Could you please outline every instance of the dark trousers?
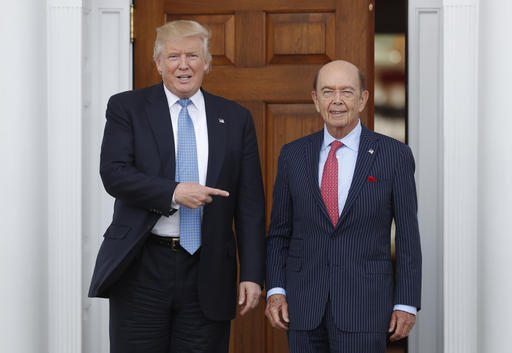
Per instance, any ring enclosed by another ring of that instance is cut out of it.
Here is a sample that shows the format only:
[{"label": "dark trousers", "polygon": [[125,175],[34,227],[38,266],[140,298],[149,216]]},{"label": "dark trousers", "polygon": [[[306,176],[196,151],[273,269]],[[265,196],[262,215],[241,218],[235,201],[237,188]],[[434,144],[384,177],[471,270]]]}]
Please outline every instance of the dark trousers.
[{"label": "dark trousers", "polygon": [[200,307],[197,291],[197,280],[200,249],[195,255],[190,255],[182,249],[175,251],[163,245],[148,240],[144,246],[140,255],[129,268],[112,290],[110,301],[110,353],[227,353],[229,345],[230,321],[213,321],[206,318]]},{"label": "dark trousers", "polygon": [[288,330],[288,340],[290,353],[385,353],[386,349],[387,333],[382,332],[348,332],[340,330],[336,327],[331,311],[330,303],[328,303],[323,319],[320,325],[313,330]]}]

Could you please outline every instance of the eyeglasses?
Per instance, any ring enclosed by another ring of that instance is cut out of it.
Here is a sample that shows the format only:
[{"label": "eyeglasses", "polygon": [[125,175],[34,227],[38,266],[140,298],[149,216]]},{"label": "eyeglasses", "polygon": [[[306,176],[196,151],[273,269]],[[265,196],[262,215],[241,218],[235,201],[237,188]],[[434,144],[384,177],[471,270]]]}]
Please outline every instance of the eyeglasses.
[{"label": "eyeglasses", "polygon": [[347,89],[323,89],[320,93],[320,97],[325,99],[329,99],[333,98],[338,94],[343,98],[347,99],[351,99],[355,97],[355,91],[351,89],[345,88]]}]

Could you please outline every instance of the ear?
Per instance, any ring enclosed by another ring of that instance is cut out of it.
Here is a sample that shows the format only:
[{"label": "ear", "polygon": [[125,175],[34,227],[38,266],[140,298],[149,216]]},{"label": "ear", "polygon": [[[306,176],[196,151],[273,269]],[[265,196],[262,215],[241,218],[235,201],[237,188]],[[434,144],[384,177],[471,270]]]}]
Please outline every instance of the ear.
[{"label": "ear", "polygon": [[319,103],[317,95],[315,90],[311,91],[311,96],[316,108],[317,112],[320,112],[319,105]]},{"label": "ear", "polygon": [[364,110],[368,100],[369,96],[369,91],[367,90],[363,90],[360,97],[359,102],[359,112],[361,112]]},{"label": "ear", "polygon": [[154,60],[157,70],[161,76],[163,70],[162,69],[161,65],[161,61],[160,57],[158,57],[155,59]]}]

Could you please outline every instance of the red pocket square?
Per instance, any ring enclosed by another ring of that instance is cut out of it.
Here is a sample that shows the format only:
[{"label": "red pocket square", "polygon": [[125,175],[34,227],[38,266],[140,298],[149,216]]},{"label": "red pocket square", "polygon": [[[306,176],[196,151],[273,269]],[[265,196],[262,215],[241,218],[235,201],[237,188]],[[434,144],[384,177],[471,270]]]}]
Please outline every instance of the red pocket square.
[{"label": "red pocket square", "polygon": [[371,175],[367,177],[368,182],[376,182],[377,180],[378,179],[374,176]]}]

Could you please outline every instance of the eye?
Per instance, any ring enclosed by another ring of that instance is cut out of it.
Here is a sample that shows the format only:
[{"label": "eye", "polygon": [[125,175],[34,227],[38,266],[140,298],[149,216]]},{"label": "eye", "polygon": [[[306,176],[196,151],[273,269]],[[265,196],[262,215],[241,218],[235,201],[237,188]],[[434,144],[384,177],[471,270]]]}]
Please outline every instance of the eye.
[{"label": "eye", "polygon": [[343,97],[348,98],[352,98],[354,95],[354,91],[350,90],[342,90],[342,92],[341,92],[343,96]]},{"label": "eye", "polygon": [[176,54],[170,54],[168,57],[169,60],[173,61],[178,60],[179,56]]},{"label": "eye", "polygon": [[326,98],[331,98],[333,96],[335,91],[334,90],[326,89],[322,91],[322,96]]}]

